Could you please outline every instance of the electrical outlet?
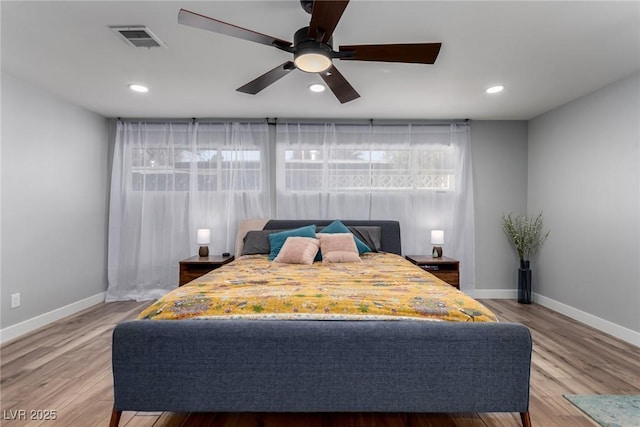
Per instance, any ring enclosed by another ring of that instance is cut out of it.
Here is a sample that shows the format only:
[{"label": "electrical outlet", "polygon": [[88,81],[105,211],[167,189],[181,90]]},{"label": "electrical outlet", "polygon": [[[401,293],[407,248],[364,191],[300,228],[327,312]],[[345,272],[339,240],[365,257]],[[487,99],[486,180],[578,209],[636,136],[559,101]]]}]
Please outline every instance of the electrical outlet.
[{"label": "electrical outlet", "polygon": [[11,295],[11,308],[16,308],[20,306],[21,304],[21,297],[20,293],[16,293]]}]

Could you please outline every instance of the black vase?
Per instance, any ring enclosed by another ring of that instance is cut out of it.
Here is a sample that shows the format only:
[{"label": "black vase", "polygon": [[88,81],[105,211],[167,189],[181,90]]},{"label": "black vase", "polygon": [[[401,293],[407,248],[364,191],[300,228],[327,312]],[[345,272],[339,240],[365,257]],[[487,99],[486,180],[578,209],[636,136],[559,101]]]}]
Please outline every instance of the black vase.
[{"label": "black vase", "polygon": [[527,304],[531,304],[531,274],[530,263],[529,261],[521,260],[520,263],[520,267],[518,271],[518,303]]}]

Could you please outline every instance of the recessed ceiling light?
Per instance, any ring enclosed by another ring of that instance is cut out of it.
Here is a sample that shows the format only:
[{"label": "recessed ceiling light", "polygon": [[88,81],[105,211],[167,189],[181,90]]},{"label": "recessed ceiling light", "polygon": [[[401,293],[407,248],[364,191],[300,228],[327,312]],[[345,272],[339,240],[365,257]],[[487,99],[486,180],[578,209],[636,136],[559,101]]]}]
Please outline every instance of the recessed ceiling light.
[{"label": "recessed ceiling light", "polygon": [[325,90],[325,86],[321,84],[315,83],[314,84],[310,84],[308,87],[310,91],[315,92],[317,93],[322,92]]},{"label": "recessed ceiling light", "polygon": [[137,84],[129,84],[129,88],[133,91],[143,93],[145,93],[149,91],[149,89],[145,86]]},{"label": "recessed ceiling light", "polygon": [[502,85],[496,85],[491,87],[490,86],[487,90],[486,88],[486,93],[491,94],[499,93],[500,92],[504,90],[504,86]]}]

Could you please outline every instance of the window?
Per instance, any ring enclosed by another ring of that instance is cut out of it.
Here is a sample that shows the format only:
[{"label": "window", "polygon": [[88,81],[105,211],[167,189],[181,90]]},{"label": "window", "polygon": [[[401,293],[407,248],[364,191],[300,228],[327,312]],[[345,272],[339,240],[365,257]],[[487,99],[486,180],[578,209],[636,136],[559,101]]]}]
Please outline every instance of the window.
[{"label": "window", "polygon": [[191,180],[194,176],[197,191],[261,191],[263,170],[261,150],[257,148],[253,149],[237,149],[208,147],[201,147],[192,150],[185,146],[174,146],[170,148],[156,147],[137,148],[132,146],[132,190],[137,191],[189,191],[191,187]]},{"label": "window", "polygon": [[364,150],[355,146],[351,147],[332,148],[320,146],[316,148],[287,148],[284,153],[285,165],[285,189],[292,192],[311,191],[362,191],[363,189],[375,191],[399,191],[412,190],[435,191],[451,191],[454,187],[455,167],[452,147],[423,148],[419,147],[394,149],[390,148],[380,148]]}]

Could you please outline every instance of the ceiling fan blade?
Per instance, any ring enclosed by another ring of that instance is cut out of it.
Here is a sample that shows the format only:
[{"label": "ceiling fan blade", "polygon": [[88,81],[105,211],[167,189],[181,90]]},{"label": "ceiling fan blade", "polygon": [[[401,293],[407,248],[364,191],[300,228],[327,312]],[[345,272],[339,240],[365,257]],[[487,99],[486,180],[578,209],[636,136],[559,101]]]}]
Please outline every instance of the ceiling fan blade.
[{"label": "ceiling fan blade", "polygon": [[321,42],[327,43],[331,37],[341,17],[349,2],[349,0],[336,1],[332,0],[317,0],[313,2],[313,6],[311,20],[309,26],[309,36],[312,38],[317,39],[318,35],[322,36]]},{"label": "ceiling fan blade", "polygon": [[178,15],[178,23],[218,33],[238,38],[263,44],[271,46],[276,45],[285,47],[289,47],[292,43],[287,41],[263,34],[199,14],[181,8]]},{"label": "ceiling fan blade", "polygon": [[326,71],[319,74],[334,94],[342,104],[351,101],[360,97],[360,96],[339,71],[333,66]]},{"label": "ceiling fan blade", "polygon": [[418,63],[429,64],[433,64],[438,56],[441,47],[441,43],[418,43],[414,44],[393,44],[371,45],[352,45],[340,46],[339,52],[354,52],[353,56],[342,57],[339,59],[346,60],[375,61],[386,62]]},{"label": "ceiling fan blade", "polygon": [[292,70],[296,68],[292,61],[287,61],[239,88],[235,90],[245,93],[254,95],[288,74]]}]

